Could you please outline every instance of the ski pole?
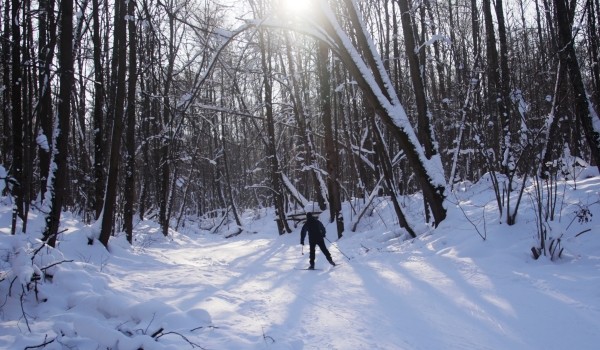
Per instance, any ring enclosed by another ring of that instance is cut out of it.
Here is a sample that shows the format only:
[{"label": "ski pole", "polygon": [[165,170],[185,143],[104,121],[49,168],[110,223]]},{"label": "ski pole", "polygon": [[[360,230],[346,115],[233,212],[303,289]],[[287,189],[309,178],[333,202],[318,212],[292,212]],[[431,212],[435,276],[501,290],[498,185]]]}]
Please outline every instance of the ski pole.
[{"label": "ski pole", "polygon": [[343,255],[349,260],[351,259],[345,254],[345,253],[341,251],[337,245],[333,245],[333,241],[332,243],[327,237],[324,238],[333,246]]}]

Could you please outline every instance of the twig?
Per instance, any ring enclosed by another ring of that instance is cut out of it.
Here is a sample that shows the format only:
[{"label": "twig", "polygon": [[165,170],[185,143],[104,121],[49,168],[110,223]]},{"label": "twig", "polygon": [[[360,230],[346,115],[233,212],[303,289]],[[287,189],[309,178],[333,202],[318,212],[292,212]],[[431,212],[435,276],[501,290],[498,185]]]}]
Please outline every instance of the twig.
[{"label": "twig", "polygon": [[581,232],[575,235],[575,237],[577,237],[583,234],[584,233],[591,231],[591,229],[588,229],[584,230]]},{"label": "twig", "polygon": [[49,341],[46,341],[47,337],[47,334],[43,343],[38,345],[30,346],[25,347],[24,350],[40,348],[42,348],[52,343],[57,339],[55,338]]},{"label": "twig", "polygon": [[[47,244],[46,240],[45,242],[44,240],[40,247],[35,250],[32,255],[31,259],[33,260],[39,251],[40,252]],[[57,237],[60,234],[65,232],[69,230],[68,229],[64,229],[64,230],[57,232],[56,235]]]},{"label": "twig", "polygon": [[31,333],[31,330],[26,313],[24,309],[24,307],[23,300],[26,294],[26,292],[24,287],[22,284],[22,292],[23,292],[20,297],[20,304],[22,312],[23,317],[25,320],[25,322],[30,333]]},{"label": "twig", "polygon": [[9,286],[9,291],[8,296],[11,297],[12,295],[12,287],[17,278],[17,276],[15,276],[11,282]]},{"label": "twig", "polygon": [[487,236],[485,226],[485,205],[483,208],[484,231],[484,234],[481,233],[478,228],[475,224],[468,216],[460,204],[460,202],[457,197],[457,202],[456,204],[462,212],[464,216],[467,220],[475,229],[480,237],[485,241]]},{"label": "twig", "polygon": [[[194,328],[189,331],[191,332],[201,329],[205,328],[204,326],[201,326]],[[207,328],[216,329],[220,328],[219,327],[211,325],[207,326],[205,327]]]},{"label": "twig", "polygon": [[157,313],[153,313],[153,314],[152,318],[150,322],[146,328],[144,332],[144,334],[147,334],[148,332],[148,330],[150,326],[153,322],[155,318],[156,314]]},{"label": "twig", "polygon": [[260,327],[262,328],[263,338],[265,342],[265,344],[269,345],[269,343],[267,341],[269,338],[271,342],[271,344],[275,343],[275,339],[273,337],[266,335],[264,331],[264,327]]},{"label": "twig", "polygon": [[188,338],[181,334],[180,333],[171,331],[171,332],[162,333],[156,336],[155,339],[156,340],[165,335],[171,334],[175,334],[178,335],[186,341],[193,347],[191,348],[195,348],[197,347],[201,349],[206,349],[201,346],[195,343],[191,342]]},{"label": "twig", "polygon": [[54,266],[64,263],[68,262],[72,262],[75,260],[61,260],[63,261],[56,262],[45,267],[41,268],[40,269],[40,270],[46,272],[44,271]]}]

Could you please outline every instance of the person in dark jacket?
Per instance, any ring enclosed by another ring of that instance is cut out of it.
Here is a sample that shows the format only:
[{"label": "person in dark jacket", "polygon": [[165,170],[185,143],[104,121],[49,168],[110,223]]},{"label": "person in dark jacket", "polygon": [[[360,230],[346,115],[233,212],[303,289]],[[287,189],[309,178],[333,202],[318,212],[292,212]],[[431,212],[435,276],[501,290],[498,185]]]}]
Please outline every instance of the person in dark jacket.
[{"label": "person in dark jacket", "polygon": [[308,233],[309,242],[310,250],[310,265],[309,269],[314,269],[315,255],[315,246],[319,246],[320,249],[327,259],[332,266],[336,265],[333,261],[330,253],[327,248],[325,244],[324,239],[326,232],[325,228],[321,222],[310,213],[306,213],[307,219],[301,230],[301,244],[304,245],[306,234]]}]

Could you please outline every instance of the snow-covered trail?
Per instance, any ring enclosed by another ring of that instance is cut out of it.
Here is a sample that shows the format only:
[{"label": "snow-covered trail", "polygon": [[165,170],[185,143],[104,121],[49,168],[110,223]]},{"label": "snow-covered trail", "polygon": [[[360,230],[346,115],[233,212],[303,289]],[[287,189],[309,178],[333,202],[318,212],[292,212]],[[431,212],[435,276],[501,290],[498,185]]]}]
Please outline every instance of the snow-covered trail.
[{"label": "snow-covered trail", "polygon": [[[227,240],[212,236],[189,237],[180,234],[172,242],[155,244],[140,251],[147,257],[144,264],[129,264],[116,256],[104,269],[112,278],[111,287],[137,300],[148,301],[154,298],[185,313],[189,310],[204,309],[211,315],[213,327],[199,331],[194,342],[208,349],[498,349],[539,349],[590,348],[589,338],[579,341],[578,332],[591,334],[600,340],[600,310],[597,305],[587,305],[576,300],[577,293],[566,294],[545,277],[553,274],[551,265],[547,270],[515,271],[515,263],[507,262],[508,270],[485,257],[477,258],[477,250],[468,251],[468,259],[446,245],[444,237],[422,237],[406,250],[388,251],[377,249],[367,253],[363,244],[350,237],[340,241],[340,248],[352,256],[350,262],[333,247],[329,248],[340,266],[332,269],[317,249],[317,271],[301,271],[308,263],[308,251],[302,256],[297,234],[274,237],[267,234],[242,236]],[[552,320],[553,308],[561,308],[560,314],[571,316],[566,320]],[[576,276],[569,276],[574,291],[583,281]],[[598,279],[584,283],[598,284]]]},{"label": "snow-covered trail", "polygon": [[[596,350],[600,341],[600,260],[600,181],[595,169],[594,177],[586,176],[574,183],[564,183],[570,188],[560,200],[559,219],[547,224],[552,239],[562,238],[563,256],[553,260],[546,256],[533,261],[530,248],[538,243],[535,207],[522,207],[516,226],[501,224],[488,180],[459,188],[452,199],[457,205],[448,207],[448,217],[434,230],[423,224],[416,239],[405,240],[390,204],[384,200],[374,204],[373,215],[363,217],[358,233],[345,232],[344,238],[328,246],[339,266],[331,270],[321,253],[317,251],[317,271],[297,270],[308,266],[308,251],[301,255],[298,226],[290,235],[278,236],[271,210],[246,211],[245,233],[230,239],[210,234],[193,225],[164,237],[156,223],[144,220],[136,225],[133,246],[121,235],[111,238],[108,251],[100,244],[88,245],[88,237],[94,236],[94,227],[81,224],[77,218],[65,213],[61,225],[67,231],[60,237],[58,250],[41,249],[35,235],[9,235],[12,207],[0,204],[0,246],[5,300],[0,302],[0,349],[41,348],[49,350],[112,350],[249,349],[397,349],[408,350],[433,349]],[[48,268],[46,277],[34,292],[19,295],[18,277],[27,282],[32,270],[28,251],[36,251],[36,266]],[[41,232],[43,215],[31,213],[31,232]],[[354,211],[347,205],[343,216],[351,223]],[[423,199],[407,199],[404,207],[412,208]],[[326,225],[331,240],[336,224]],[[419,209],[409,214],[418,222]]]}]

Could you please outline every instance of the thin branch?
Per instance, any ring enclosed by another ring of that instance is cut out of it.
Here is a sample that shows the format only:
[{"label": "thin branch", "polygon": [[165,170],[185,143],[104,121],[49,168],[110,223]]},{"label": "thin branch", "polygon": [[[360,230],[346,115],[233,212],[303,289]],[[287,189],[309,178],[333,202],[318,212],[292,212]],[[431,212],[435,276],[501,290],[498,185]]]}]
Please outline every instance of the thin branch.
[{"label": "thin branch", "polygon": [[[25,347],[24,350],[33,349],[42,348],[52,343],[57,339],[55,338],[51,340],[48,340],[50,341],[44,340],[44,342],[42,344],[30,346]],[[47,335],[46,334],[45,338],[46,340],[47,339]]]}]

